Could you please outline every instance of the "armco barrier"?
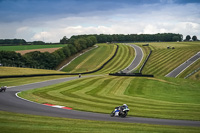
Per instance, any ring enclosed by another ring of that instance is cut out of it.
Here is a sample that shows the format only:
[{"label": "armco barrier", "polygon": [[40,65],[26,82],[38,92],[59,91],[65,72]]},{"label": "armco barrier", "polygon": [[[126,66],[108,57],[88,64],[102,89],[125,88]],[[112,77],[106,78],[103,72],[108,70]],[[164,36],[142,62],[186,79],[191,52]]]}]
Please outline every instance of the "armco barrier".
[{"label": "armco barrier", "polygon": [[0,76],[0,78],[11,78],[24,77],[28,77],[43,76],[47,76],[62,75],[73,75],[86,74],[90,74],[96,72],[100,70],[108,63],[115,57],[118,51],[119,46],[118,46],[116,43],[117,47],[113,56],[107,61],[99,68],[95,70],[87,72],[77,73],[67,73],[53,74],[39,74],[25,75],[12,75],[4,76]]},{"label": "armco barrier", "polygon": [[154,77],[154,75],[145,75],[144,73],[144,75],[141,73],[111,73],[108,75],[115,76],[130,76],[143,77]]}]

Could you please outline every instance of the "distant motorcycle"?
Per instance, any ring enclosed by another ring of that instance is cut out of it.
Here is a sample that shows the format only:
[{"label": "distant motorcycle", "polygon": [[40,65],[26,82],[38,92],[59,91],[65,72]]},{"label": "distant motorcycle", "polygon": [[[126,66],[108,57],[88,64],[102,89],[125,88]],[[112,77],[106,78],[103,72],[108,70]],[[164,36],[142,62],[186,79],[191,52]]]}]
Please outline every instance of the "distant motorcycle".
[{"label": "distant motorcycle", "polygon": [[116,107],[115,110],[112,111],[110,115],[111,117],[118,116],[123,118],[127,116],[129,111],[129,108],[127,107],[123,108],[119,107]]},{"label": "distant motorcycle", "polygon": [[5,92],[7,88],[7,86],[3,86],[0,88],[0,92]]}]

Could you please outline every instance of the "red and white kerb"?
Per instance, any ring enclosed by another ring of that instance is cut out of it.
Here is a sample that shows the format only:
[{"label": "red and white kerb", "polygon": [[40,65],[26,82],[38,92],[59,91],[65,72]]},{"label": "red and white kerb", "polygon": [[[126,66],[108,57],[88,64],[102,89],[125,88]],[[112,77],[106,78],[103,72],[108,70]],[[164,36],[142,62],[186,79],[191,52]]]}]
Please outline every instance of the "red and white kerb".
[{"label": "red and white kerb", "polygon": [[63,106],[50,104],[46,103],[45,103],[42,105],[51,106],[52,107],[65,109],[72,110],[72,108]]}]

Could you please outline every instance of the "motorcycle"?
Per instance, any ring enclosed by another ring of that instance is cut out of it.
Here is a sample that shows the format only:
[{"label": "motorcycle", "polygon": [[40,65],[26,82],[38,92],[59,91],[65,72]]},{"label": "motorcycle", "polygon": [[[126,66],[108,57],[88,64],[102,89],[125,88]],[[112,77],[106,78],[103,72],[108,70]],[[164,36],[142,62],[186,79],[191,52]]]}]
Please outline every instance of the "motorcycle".
[{"label": "motorcycle", "polygon": [[121,112],[120,109],[121,108],[114,108],[116,109],[112,111],[110,115],[111,117],[118,116],[123,118],[127,116],[129,111],[129,108],[128,107],[124,108]]},{"label": "motorcycle", "polygon": [[7,88],[6,86],[3,86],[0,88],[0,92],[4,92],[3,91],[5,92]]}]

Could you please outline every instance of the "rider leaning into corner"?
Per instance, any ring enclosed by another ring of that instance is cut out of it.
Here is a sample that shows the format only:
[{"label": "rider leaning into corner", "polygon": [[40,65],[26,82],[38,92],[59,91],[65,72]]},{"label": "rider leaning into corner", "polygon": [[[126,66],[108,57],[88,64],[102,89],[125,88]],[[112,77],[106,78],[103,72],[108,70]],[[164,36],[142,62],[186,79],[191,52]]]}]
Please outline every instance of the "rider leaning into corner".
[{"label": "rider leaning into corner", "polygon": [[115,107],[115,109],[119,110],[121,112],[124,110],[122,109],[128,108],[127,104],[123,104],[122,106]]},{"label": "rider leaning into corner", "polygon": [[112,111],[110,115],[111,117],[118,116],[122,117],[122,118],[126,117],[129,111],[128,106],[125,104],[124,104],[121,106],[115,107],[115,110]]}]

